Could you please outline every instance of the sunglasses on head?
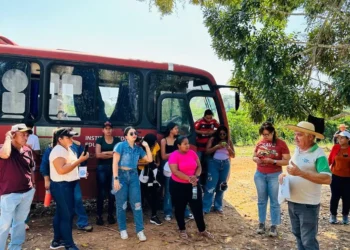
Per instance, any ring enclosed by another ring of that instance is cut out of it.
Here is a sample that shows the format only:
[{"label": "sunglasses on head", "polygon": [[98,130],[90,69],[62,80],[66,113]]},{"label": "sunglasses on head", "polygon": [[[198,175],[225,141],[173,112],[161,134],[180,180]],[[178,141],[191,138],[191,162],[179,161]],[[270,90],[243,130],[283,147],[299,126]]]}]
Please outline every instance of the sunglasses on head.
[{"label": "sunglasses on head", "polygon": [[137,136],[138,134],[136,131],[134,132],[130,132],[129,135],[131,136],[135,136],[133,135]]}]

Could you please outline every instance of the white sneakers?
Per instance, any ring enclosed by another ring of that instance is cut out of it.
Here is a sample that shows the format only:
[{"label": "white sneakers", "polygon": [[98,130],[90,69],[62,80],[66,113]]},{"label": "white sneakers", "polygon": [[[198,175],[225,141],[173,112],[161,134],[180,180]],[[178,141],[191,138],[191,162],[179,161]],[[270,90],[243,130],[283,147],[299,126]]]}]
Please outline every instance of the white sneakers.
[{"label": "white sneakers", "polygon": [[[146,241],[147,239],[143,231],[139,231],[141,232],[137,233],[137,238],[138,236],[139,241]],[[122,230],[120,233],[121,239],[125,240],[128,239],[128,235],[126,230]]]},{"label": "white sneakers", "polygon": [[128,239],[128,235],[126,230],[122,230],[120,233],[121,239],[126,240],[124,239]]},{"label": "white sneakers", "polygon": [[146,241],[147,239],[143,231],[139,231],[141,232],[137,233],[138,239],[141,241]]}]

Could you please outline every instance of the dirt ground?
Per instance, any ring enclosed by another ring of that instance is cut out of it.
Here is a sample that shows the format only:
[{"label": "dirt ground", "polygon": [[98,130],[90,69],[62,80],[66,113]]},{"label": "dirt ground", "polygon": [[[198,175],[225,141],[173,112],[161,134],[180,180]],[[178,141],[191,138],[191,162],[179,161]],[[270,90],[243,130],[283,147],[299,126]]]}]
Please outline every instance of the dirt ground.
[{"label": "dirt ground", "polygon": [[[204,217],[209,231],[215,235],[215,240],[203,239],[196,234],[195,221],[187,222],[187,228],[191,238],[187,240],[183,240],[178,237],[176,221],[166,222],[160,226],[156,226],[149,223],[149,217],[145,215],[145,233],[148,241],[142,243],[138,241],[135,232],[131,212],[128,212],[128,226],[129,240],[121,240],[118,231],[117,225],[107,226],[94,226],[93,232],[89,233],[79,231],[74,229],[73,236],[80,249],[129,249],[138,248],[155,250],[160,249],[245,249],[296,249],[295,239],[291,232],[290,223],[286,204],[282,204],[282,224],[279,228],[279,236],[275,238],[264,235],[257,235],[255,231],[258,223],[257,218],[256,192],[253,178],[255,167],[250,157],[239,157],[233,160],[229,188],[225,195],[226,206],[224,216],[212,213]],[[321,249],[350,249],[350,225],[332,225],[328,224],[330,195],[329,186],[323,186],[322,201],[319,222],[319,233],[318,238]],[[29,224],[30,228],[23,249],[32,250],[48,249],[53,235],[51,213],[40,207],[34,210]],[[90,215],[90,219],[94,224],[94,209],[87,204],[87,210]],[[159,212],[160,218],[163,215]]]}]

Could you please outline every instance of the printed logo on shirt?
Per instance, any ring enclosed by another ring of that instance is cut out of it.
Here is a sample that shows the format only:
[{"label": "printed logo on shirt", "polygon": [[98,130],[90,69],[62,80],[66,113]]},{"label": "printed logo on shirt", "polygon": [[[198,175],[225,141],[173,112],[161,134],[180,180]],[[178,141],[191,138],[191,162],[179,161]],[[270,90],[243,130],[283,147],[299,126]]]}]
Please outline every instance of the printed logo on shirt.
[{"label": "printed logo on shirt", "polygon": [[310,160],[306,158],[305,158],[301,160],[305,163],[310,163]]}]

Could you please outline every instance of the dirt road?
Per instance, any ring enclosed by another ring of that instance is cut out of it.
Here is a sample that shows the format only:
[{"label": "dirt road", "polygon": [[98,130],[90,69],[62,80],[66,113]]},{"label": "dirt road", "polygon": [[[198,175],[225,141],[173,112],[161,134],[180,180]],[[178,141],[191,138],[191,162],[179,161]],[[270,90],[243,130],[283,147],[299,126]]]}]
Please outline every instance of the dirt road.
[{"label": "dirt road", "polygon": [[[282,205],[282,224],[279,228],[279,236],[275,238],[264,235],[257,235],[255,231],[258,222],[257,218],[256,193],[253,178],[255,167],[250,157],[239,157],[233,160],[229,188],[225,195],[226,204],[224,216],[212,213],[204,217],[209,231],[216,235],[215,241],[201,238],[197,236],[195,222],[191,221],[187,223],[187,229],[191,236],[189,241],[181,240],[178,236],[175,219],[160,226],[150,225],[148,216],[145,217],[145,233],[148,238],[147,242],[142,243],[138,242],[135,232],[131,212],[128,213],[128,226],[129,240],[121,240],[116,225],[103,227],[94,225],[94,230],[91,234],[75,230],[73,232],[75,240],[80,249],[104,250],[109,249],[133,249],[142,248],[142,250],[151,249],[224,249],[296,249],[295,239],[290,230],[290,225],[286,203]],[[350,225],[330,225],[328,221],[330,192],[328,186],[323,186],[322,201],[319,223],[319,240],[321,249],[350,249]],[[34,213],[30,222],[30,229],[27,234],[27,239],[23,249],[37,250],[48,249],[53,236],[51,216],[39,207]],[[90,214],[90,221],[94,222],[94,212],[88,205],[87,209]]]}]

